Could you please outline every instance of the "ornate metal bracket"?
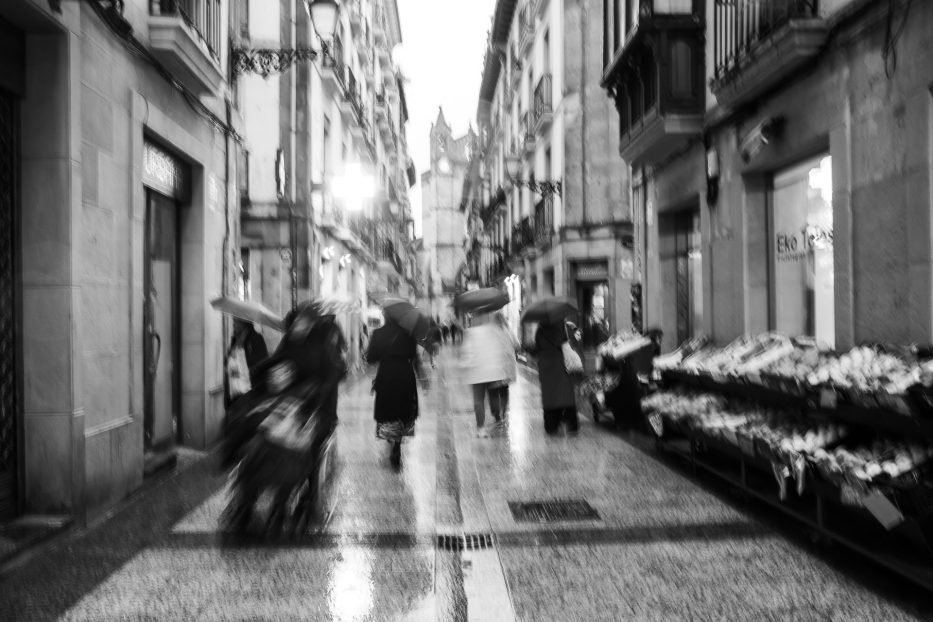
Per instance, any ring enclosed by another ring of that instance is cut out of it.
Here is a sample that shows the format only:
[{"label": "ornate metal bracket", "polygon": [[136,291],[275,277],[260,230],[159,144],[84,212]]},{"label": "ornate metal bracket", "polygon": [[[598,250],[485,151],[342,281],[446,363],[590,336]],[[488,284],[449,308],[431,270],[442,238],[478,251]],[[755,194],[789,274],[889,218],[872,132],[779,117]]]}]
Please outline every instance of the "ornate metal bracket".
[{"label": "ornate metal bracket", "polygon": [[238,48],[233,50],[232,55],[233,72],[234,76],[246,73],[256,73],[265,78],[274,73],[280,73],[286,70],[298,62],[313,62],[321,53],[312,48],[255,49],[249,48]]},{"label": "ornate metal bracket", "polygon": [[562,180],[553,180],[537,181],[532,178],[531,180],[511,179],[512,183],[517,186],[529,188],[533,192],[538,193],[544,196],[557,194],[558,196],[562,196]]}]

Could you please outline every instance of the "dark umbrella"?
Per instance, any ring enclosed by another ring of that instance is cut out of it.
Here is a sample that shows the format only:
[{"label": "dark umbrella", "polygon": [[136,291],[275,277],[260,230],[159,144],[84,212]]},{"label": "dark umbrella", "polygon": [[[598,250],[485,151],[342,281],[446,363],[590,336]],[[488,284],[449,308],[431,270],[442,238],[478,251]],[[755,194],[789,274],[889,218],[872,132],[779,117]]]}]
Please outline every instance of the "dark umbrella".
[{"label": "dark umbrella", "polygon": [[507,293],[497,288],[489,287],[468,291],[457,296],[453,302],[454,307],[461,311],[482,311],[486,312],[499,309],[509,303],[509,297]]},{"label": "dark umbrella", "polygon": [[418,342],[426,342],[430,335],[431,322],[429,317],[425,315],[408,301],[394,298],[388,298],[382,301],[382,306],[386,317],[393,320]]},{"label": "dark umbrella", "polygon": [[523,312],[521,318],[521,322],[537,322],[543,324],[552,324],[562,321],[578,312],[577,304],[572,299],[564,297],[550,297],[535,302],[529,305]]}]

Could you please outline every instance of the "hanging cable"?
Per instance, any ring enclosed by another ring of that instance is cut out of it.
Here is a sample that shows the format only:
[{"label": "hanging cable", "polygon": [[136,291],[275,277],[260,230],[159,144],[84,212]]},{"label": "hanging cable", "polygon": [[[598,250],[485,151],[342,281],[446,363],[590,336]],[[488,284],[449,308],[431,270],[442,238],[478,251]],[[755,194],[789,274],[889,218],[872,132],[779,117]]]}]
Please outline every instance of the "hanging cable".
[{"label": "hanging cable", "polygon": [[888,8],[886,20],[885,39],[882,55],[886,77],[890,80],[896,71],[898,58],[897,55],[897,44],[906,27],[911,7],[913,0],[907,0],[900,21],[896,27],[894,26],[896,5],[900,0],[888,0]]}]

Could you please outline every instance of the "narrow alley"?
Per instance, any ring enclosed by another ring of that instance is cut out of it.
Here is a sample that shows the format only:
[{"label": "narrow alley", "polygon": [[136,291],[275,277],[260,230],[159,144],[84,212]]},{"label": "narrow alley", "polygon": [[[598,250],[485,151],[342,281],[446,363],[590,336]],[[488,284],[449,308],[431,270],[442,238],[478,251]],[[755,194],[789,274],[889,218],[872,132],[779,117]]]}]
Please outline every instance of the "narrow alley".
[{"label": "narrow alley", "polygon": [[[375,439],[368,375],[349,380],[339,402],[337,504],[324,533],[291,540],[226,541],[217,523],[225,501],[225,482],[210,454],[185,454],[175,474],[141,492],[102,523],[62,536],[0,577],[0,620],[561,620],[924,620],[905,598],[908,590],[878,583],[869,567],[851,575],[845,558],[825,558],[727,497],[713,492],[624,439],[611,427],[583,419],[578,436],[544,436],[535,371],[523,367],[513,388],[507,432],[495,438],[476,438],[469,388],[455,381],[460,372],[456,346],[441,352],[430,389],[423,396],[415,439],[404,445],[401,471],[389,467],[386,444]],[[520,521],[511,509],[516,502],[584,500],[598,515],[586,520]]]}]

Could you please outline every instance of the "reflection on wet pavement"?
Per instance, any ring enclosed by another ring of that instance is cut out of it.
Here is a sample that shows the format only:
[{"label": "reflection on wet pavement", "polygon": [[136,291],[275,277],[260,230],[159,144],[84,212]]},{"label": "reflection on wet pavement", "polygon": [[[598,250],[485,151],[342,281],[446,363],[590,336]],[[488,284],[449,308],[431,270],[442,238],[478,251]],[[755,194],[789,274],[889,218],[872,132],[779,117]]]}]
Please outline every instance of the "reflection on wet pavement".
[{"label": "reflection on wet pavement", "polygon": [[[476,439],[469,387],[462,385],[456,349],[441,356],[431,390],[423,394],[416,436],[404,446],[401,472],[390,469],[387,444],[376,440],[367,378],[348,383],[341,397],[338,443],[337,508],[323,532],[289,540],[245,540],[229,545],[218,533],[218,519],[227,495],[224,479],[208,460],[171,479],[103,525],[80,534],[4,577],[0,587],[0,619],[129,620],[676,620],[680,619],[911,620],[922,616],[788,540],[757,519],[623,441],[615,431],[582,420],[579,437],[545,437],[535,374],[524,368],[512,389],[508,432],[498,438]],[[515,522],[509,502],[585,499],[598,513],[599,519],[553,523]]]}]

